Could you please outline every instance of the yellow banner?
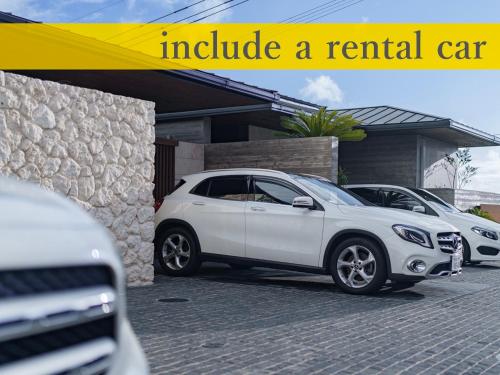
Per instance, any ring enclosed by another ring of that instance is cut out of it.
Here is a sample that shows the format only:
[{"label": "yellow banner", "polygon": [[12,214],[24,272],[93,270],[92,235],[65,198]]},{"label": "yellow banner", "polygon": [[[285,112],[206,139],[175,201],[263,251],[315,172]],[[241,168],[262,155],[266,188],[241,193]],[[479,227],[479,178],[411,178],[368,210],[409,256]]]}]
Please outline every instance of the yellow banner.
[{"label": "yellow banner", "polygon": [[0,69],[7,70],[52,69],[110,69],[287,69],[293,70],[338,69],[500,69],[500,24],[364,24],[0,24]]}]

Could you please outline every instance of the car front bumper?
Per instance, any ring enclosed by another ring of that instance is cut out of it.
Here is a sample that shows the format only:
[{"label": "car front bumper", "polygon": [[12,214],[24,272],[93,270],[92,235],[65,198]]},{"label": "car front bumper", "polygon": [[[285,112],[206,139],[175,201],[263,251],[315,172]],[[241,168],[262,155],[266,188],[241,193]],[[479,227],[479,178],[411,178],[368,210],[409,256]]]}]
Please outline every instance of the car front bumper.
[{"label": "car front bumper", "polygon": [[132,329],[128,320],[124,319],[119,326],[120,333],[119,331],[120,341],[119,348],[115,355],[109,375],[147,375],[150,373],[147,361],[143,351],[135,334]]},{"label": "car front bumper", "polygon": [[[389,276],[390,280],[407,281],[417,281],[441,277],[454,276],[461,274],[461,268],[453,272],[451,268],[452,256],[458,256],[462,260],[462,254],[453,255],[442,251],[438,248],[435,240],[433,238],[434,248],[426,248],[419,245],[408,242],[401,239],[397,236],[392,236],[385,241],[391,260],[391,270]],[[409,269],[409,264],[415,261],[420,261],[425,263],[425,271],[421,272],[415,272]]]}]

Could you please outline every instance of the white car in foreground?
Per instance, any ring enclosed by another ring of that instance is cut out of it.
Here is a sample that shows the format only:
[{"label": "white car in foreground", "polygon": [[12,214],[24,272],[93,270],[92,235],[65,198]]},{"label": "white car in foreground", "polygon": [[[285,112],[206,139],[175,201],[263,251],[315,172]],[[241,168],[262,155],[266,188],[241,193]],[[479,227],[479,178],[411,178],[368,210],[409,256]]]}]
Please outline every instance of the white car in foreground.
[{"label": "white car in foreground", "polygon": [[363,184],[365,185],[349,185],[345,187],[351,191],[378,206],[408,210],[440,218],[458,228],[462,236],[464,252],[464,262],[496,261],[500,261],[500,224],[461,211],[425,189],[411,188],[389,185]]},{"label": "white car in foreground", "polygon": [[47,192],[33,185],[0,177],[0,375],[94,374],[123,375],[144,375],[149,373],[145,357],[132,330],[126,315],[124,273],[120,258],[105,230],[86,213],[73,203],[53,193]]},{"label": "white car in foreground", "polygon": [[156,258],[163,270],[170,275],[192,275],[204,260],[225,262],[238,267],[258,266],[327,274],[331,274],[337,285],[346,292],[358,294],[374,292],[381,288],[388,279],[401,282],[412,283],[428,278],[459,274],[462,254],[460,235],[456,228],[438,219],[365,205],[355,197],[326,179],[313,176],[288,174],[276,171],[253,169],[236,169],[205,172],[184,177],[171,195],[167,196],[156,214]]}]

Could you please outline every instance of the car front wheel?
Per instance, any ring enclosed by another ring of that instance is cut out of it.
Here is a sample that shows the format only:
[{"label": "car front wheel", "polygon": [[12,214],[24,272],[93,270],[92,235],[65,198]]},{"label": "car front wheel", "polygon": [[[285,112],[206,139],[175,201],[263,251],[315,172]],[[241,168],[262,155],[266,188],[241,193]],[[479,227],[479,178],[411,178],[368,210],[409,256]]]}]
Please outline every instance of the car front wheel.
[{"label": "car front wheel", "polygon": [[347,293],[356,294],[369,294],[378,291],[385,283],[387,279],[387,273],[385,257],[379,246],[369,239],[359,237],[346,240],[339,244],[334,250],[330,262],[330,269],[334,280],[337,286]]},{"label": "car front wheel", "polygon": [[174,276],[186,276],[194,274],[198,269],[200,265],[200,258],[196,243],[192,234],[182,227],[174,227],[166,230],[159,239],[156,250],[157,259],[162,269],[166,274]]}]

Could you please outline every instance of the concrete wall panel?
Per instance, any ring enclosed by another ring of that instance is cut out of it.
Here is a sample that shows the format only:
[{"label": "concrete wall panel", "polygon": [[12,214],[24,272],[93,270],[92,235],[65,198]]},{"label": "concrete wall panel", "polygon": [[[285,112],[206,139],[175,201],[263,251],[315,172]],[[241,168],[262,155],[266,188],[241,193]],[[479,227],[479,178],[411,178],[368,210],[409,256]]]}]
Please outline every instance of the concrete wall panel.
[{"label": "concrete wall panel", "polygon": [[224,143],[205,145],[205,169],[241,168],[245,167],[254,168],[272,169],[290,172],[316,174],[336,181],[338,170],[338,140],[333,137],[316,137],[314,138],[301,138]]}]

